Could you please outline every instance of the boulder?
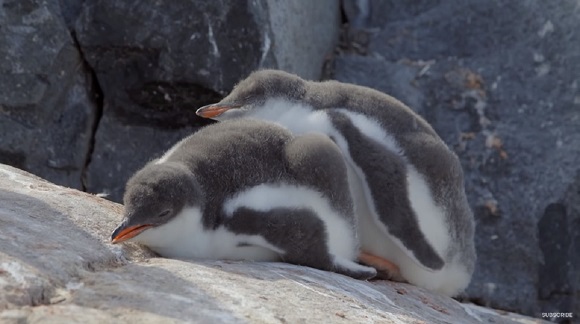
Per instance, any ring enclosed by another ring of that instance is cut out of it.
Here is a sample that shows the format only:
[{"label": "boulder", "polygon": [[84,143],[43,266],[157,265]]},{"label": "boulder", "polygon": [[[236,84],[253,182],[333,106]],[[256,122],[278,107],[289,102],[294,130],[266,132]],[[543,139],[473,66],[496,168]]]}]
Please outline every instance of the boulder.
[{"label": "boulder", "polygon": [[96,115],[96,103],[92,92],[93,84],[87,73],[78,49],[60,14],[60,8],[57,1],[26,0],[28,1],[3,1],[0,13],[0,163],[7,163],[43,176],[48,179],[73,188],[83,188],[82,178],[85,171],[85,163],[90,151],[92,131]]},{"label": "boulder", "polygon": [[289,264],[196,260],[173,260],[156,257],[146,249],[132,244],[118,246],[109,244],[110,233],[121,219],[122,206],[87,193],[55,185],[23,171],[0,164],[0,282],[0,323],[16,323],[41,321],[52,323],[155,322],[268,323],[282,322],[367,323],[424,323],[474,322],[529,323],[531,319],[515,314],[462,303],[410,285],[385,281],[365,282],[337,274]]},{"label": "boulder", "polygon": [[[580,199],[577,194],[580,183],[580,101],[579,91],[580,61],[575,58],[580,49],[580,14],[575,1],[546,2],[475,1],[416,1],[405,3],[382,0],[381,5],[389,7],[381,21],[370,19],[366,31],[369,36],[367,56],[344,54],[335,61],[335,76],[338,80],[375,87],[400,99],[425,117],[462,160],[466,178],[466,189],[477,220],[476,238],[478,261],[473,280],[467,292],[470,299],[481,304],[537,316],[544,312],[572,312],[580,315],[579,241]],[[371,10],[378,1],[369,1]],[[370,16],[378,18],[378,13],[373,11]]]},{"label": "boulder", "polygon": [[248,0],[145,2],[134,0],[127,1],[31,0],[22,1],[6,0],[0,10],[0,94],[0,161],[28,170],[60,184],[93,192],[108,193],[111,200],[121,201],[124,183],[135,170],[180,139],[208,122],[195,116],[195,108],[218,101],[239,80],[259,67],[283,68],[309,79],[319,79],[328,53],[332,52],[340,31],[340,6],[337,0],[323,0],[314,2],[267,0],[252,1]]},{"label": "boulder", "polygon": [[[136,170],[177,141],[208,122],[195,116],[195,109],[206,104],[217,102],[241,79],[258,67],[280,67],[312,79],[320,77],[326,53],[331,52],[338,37],[339,27],[339,3],[331,0],[314,2],[304,5],[299,1],[181,1],[144,3],[136,1],[108,1],[85,2],[80,11],[70,2],[67,12],[88,63],[93,69],[102,91],[103,105],[87,176],[87,190],[91,192],[106,192],[112,200],[121,201],[124,183]],[[312,27],[321,32],[311,34]]]}]

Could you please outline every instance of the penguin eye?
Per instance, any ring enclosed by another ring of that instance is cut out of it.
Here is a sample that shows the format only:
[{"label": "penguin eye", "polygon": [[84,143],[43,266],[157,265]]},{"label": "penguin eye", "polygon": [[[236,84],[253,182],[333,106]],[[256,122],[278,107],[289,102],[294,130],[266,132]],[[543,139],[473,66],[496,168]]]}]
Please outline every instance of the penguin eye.
[{"label": "penguin eye", "polygon": [[167,216],[172,212],[170,211],[172,210],[168,209],[162,212],[158,215],[158,218],[163,218]]}]

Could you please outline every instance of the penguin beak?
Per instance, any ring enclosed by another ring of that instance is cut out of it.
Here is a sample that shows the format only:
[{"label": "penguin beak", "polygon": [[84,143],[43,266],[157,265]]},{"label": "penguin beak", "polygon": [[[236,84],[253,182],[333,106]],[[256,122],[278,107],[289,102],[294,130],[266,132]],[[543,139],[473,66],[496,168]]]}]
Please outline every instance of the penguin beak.
[{"label": "penguin beak", "polygon": [[224,103],[215,103],[217,104],[213,104],[201,107],[196,112],[197,115],[204,118],[213,118],[218,116],[231,109],[235,109],[241,107],[241,105]]},{"label": "penguin beak", "polygon": [[120,226],[115,229],[111,237],[112,244],[120,243],[130,239],[150,228],[154,226],[150,224],[128,226],[124,221]]}]

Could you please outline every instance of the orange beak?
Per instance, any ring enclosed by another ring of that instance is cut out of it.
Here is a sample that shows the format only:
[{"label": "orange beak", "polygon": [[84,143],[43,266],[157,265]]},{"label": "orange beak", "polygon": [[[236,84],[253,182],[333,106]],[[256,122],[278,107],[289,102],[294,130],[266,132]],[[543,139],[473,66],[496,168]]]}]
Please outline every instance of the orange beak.
[{"label": "orange beak", "polygon": [[134,237],[153,226],[154,225],[146,224],[144,225],[139,225],[131,226],[124,229],[122,225],[116,229],[113,233],[110,241],[114,244],[120,243]]},{"label": "orange beak", "polygon": [[209,105],[199,108],[196,112],[197,115],[204,118],[213,118],[218,116],[231,109],[235,109],[240,107],[240,105],[221,104],[217,103],[219,104],[213,104]]}]

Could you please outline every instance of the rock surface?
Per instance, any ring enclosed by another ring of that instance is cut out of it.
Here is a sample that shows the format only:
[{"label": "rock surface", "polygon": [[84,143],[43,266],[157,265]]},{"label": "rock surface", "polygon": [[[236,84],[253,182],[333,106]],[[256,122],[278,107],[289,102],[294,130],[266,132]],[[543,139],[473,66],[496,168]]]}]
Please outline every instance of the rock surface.
[{"label": "rock surface", "polygon": [[404,5],[398,1],[370,1],[352,1],[368,5],[372,11],[359,25],[367,33],[366,56],[354,55],[348,47],[335,61],[335,79],[370,86],[394,95],[424,116],[461,158],[466,175],[466,189],[477,219],[478,262],[472,283],[468,290],[468,298],[479,303],[539,316],[541,312],[571,312],[580,315],[580,261],[579,246],[580,198],[577,191],[580,185],[580,63],[576,55],[580,50],[580,16],[577,1],[544,2],[540,1],[513,2],[509,1],[414,1]]},{"label": "rock surface", "polygon": [[158,258],[136,245],[113,246],[108,243],[110,233],[121,218],[122,206],[76,190],[57,186],[12,167],[0,165],[0,295],[0,323],[14,323],[42,321],[52,323],[154,322],[285,323],[311,322],[322,323],[446,323],[451,322],[540,323],[535,320],[511,313],[497,311],[469,304],[461,304],[452,299],[434,294],[412,286],[384,281],[364,282],[340,275],[288,264],[214,261],[187,261]]},{"label": "rock surface", "polygon": [[283,68],[309,79],[319,79],[326,55],[332,52],[340,32],[340,6],[337,0],[324,0],[314,2],[269,0],[177,1],[170,2],[49,0],[5,0],[0,9],[0,140],[0,161],[28,170],[60,184],[93,192],[107,192],[111,200],[120,201],[124,184],[131,174],[157,154],[169,148],[177,140],[207,123],[195,116],[195,108],[218,101],[240,79],[259,67]]},{"label": "rock surface", "polygon": [[267,0],[274,45],[272,50],[279,69],[297,74],[306,79],[313,80],[320,80],[323,64],[328,55],[332,53],[338,39],[340,31],[340,5],[338,0],[322,0],[314,1],[292,0]]},{"label": "rock surface", "polygon": [[[319,79],[325,54],[331,52],[339,33],[339,3],[331,0],[311,2],[306,6],[299,5],[298,1],[180,1],[143,3],[137,0],[127,1],[106,0],[85,3],[74,20],[75,31],[87,62],[92,67],[101,87],[103,99],[102,116],[95,137],[95,144],[87,175],[87,189],[91,192],[107,192],[112,200],[121,201],[124,184],[130,175],[159,153],[167,149],[180,138],[189,134],[208,122],[195,116],[195,108],[218,101],[239,80],[259,67],[280,67],[308,78]],[[318,33],[310,33],[311,26],[317,27]]]},{"label": "rock surface", "polygon": [[69,32],[61,16],[58,4],[54,1],[29,0],[31,1],[3,1],[0,10],[0,163],[7,163],[42,175],[47,179],[75,188],[82,188],[81,180],[84,172],[86,159],[89,152],[92,127],[95,121],[96,108],[92,96],[92,82],[86,75],[86,70]]}]

